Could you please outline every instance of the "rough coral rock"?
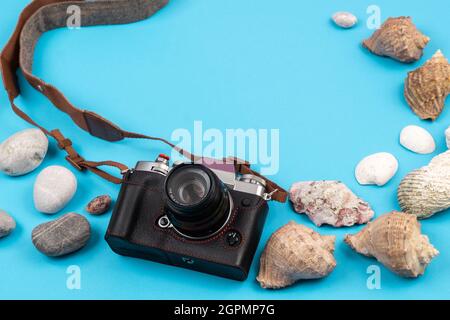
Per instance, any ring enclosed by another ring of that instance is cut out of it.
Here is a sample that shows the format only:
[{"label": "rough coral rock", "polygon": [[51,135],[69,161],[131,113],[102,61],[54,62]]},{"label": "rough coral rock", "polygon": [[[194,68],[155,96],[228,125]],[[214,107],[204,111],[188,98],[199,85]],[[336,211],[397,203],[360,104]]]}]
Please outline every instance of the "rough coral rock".
[{"label": "rough coral rock", "polygon": [[295,211],[299,213],[306,213],[311,220],[318,226],[324,224],[328,224],[336,227],[349,226],[366,223],[374,216],[374,212],[370,207],[368,203],[358,197],[344,184],[338,181],[306,181],[304,182],[298,182],[293,184],[290,190],[290,199],[294,206]]}]

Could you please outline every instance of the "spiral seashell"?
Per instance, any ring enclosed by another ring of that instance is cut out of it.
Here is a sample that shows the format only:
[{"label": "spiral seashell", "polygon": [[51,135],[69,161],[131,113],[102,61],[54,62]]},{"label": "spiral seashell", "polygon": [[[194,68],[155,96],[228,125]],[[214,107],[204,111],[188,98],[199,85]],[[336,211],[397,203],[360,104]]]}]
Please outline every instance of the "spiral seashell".
[{"label": "spiral seashell", "polygon": [[419,218],[427,218],[436,213],[450,208],[450,150],[433,158],[429,165],[413,171],[406,175],[399,185],[397,193],[399,204],[404,212],[415,215]]},{"label": "spiral seashell", "polygon": [[441,113],[444,107],[446,98],[450,93],[450,64],[439,49],[431,59],[426,62],[423,66],[409,73],[405,82],[404,93],[406,100],[413,111],[422,119],[430,119],[435,120]]},{"label": "spiral seashell", "polygon": [[292,221],[276,231],[270,238],[265,247],[260,259],[260,268],[257,280],[263,288],[279,289],[289,286],[302,279],[316,279],[325,277],[333,271],[336,265],[336,261],[333,255],[335,244],[335,236],[322,236],[311,229]]},{"label": "spiral seashell", "polygon": [[382,56],[386,56],[402,62],[409,63],[419,60],[423,56],[423,51],[430,39],[421,33],[412,22],[410,17],[398,17],[396,18],[388,18],[378,30],[377,29],[370,38],[363,41],[363,46],[373,53]]},{"label": "spiral seashell", "polygon": [[421,234],[421,227],[415,216],[399,212],[394,212],[386,214],[369,223],[365,228],[355,235],[346,235],[345,242],[353,249],[359,253],[369,257],[374,257],[389,269],[400,276],[407,277],[417,277],[423,274],[427,266],[431,260],[440,253],[431,245],[427,236]]}]

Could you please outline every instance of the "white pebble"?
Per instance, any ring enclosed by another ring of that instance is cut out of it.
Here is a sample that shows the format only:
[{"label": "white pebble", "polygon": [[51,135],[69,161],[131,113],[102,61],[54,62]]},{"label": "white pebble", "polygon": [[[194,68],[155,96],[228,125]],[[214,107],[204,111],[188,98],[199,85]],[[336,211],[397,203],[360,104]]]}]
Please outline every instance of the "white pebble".
[{"label": "white pebble", "polygon": [[77,179],[71,171],[61,166],[49,166],[40,172],[40,173],[36,179],[34,186],[34,199],[35,207],[38,211],[49,214],[52,214],[57,212],[64,208],[74,195],[77,188]]},{"label": "white pebble", "polygon": [[426,130],[421,127],[413,125],[409,125],[402,130],[400,134],[400,144],[406,148],[414,152],[421,154],[429,154],[434,152],[436,147],[434,139],[430,133]]},{"label": "white pebble", "polygon": [[449,148],[450,150],[450,126],[445,132],[446,140],[447,148]]},{"label": "white pebble", "polygon": [[0,145],[0,171],[2,171],[8,175],[13,176],[18,176],[26,174],[37,168],[42,162],[47,152],[48,146],[48,140],[45,134],[40,129],[26,129],[11,136]]},{"label": "white pebble", "polygon": [[337,25],[340,27],[345,28],[350,28],[354,26],[357,22],[358,21],[356,17],[356,16],[349,12],[336,12],[332,17],[332,19],[335,23]]},{"label": "white pebble", "polygon": [[364,185],[375,185],[382,186],[386,184],[396,173],[398,169],[398,161],[392,154],[384,152],[373,154],[366,157],[360,161],[355,170],[355,176],[359,184]]}]

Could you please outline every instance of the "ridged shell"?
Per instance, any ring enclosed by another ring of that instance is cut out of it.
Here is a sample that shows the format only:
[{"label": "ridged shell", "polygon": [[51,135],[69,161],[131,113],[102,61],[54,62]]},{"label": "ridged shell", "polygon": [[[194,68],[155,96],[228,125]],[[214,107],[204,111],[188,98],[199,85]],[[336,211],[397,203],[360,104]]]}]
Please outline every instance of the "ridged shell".
[{"label": "ridged shell", "polygon": [[316,279],[325,277],[333,271],[336,265],[336,261],[333,255],[335,244],[335,236],[322,236],[311,229],[292,221],[276,231],[270,238],[265,247],[260,259],[260,268],[257,280],[263,288],[277,289],[289,286],[302,279]]},{"label": "ridged shell", "polygon": [[380,262],[395,273],[404,277],[417,277],[423,274],[427,266],[431,260],[440,253],[431,245],[427,236],[421,234],[421,229],[420,224],[415,216],[406,214],[401,212],[394,212],[384,215],[369,223],[365,228],[355,235],[346,235],[345,242],[353,249],[359,253],[369,257],[374,257]]},{"label": "ridged shell", "polygon": [[399,204],[404,212],[415,215],[419,218],[427,218],[436,213],[450,208],[450,150],[433,158],[429,165],[413,171],[406,175],[399,185],[397,193]]},{"label": "ridged shell", "polygon": [[421,33],[412,22],[410,17],[399,17],[395,18],[388,18],[378,30],[377,29],[370,38],[363,41],[363,46],[370,50],[373,53],[382,56],[387,56],[399,61],[409,63],[419,60],[423,56],[423,51],[430,39]]},{"label": "ridged shell", "polygon": [[435,120],[441,113],[444,107],[446,98],[450,93],[450,64],[439,49],[431,59],[426,62],[423,66],[409,73],[405,82],[404,93],[406,100],[413,111],[422,119],[430,119]]}]

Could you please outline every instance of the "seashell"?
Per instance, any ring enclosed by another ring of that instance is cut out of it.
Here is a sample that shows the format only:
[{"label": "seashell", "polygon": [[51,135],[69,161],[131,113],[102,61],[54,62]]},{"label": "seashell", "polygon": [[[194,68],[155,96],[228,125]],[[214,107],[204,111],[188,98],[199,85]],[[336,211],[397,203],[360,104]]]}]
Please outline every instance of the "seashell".
[{"label": "seashell", "polygon": [[369,185],[374,184],[380,186],[385,185],[396,173],[398,169],[398,162],[396,158],[391,154],[386,152],[381,152],[370,155],[362,159],[357,166],[355,170],[355,176],[359,184],[364,185]]},{"label": "seashell", "polygon": [[333,271],[336,265],[336,261],[333,255],[335,244],[335,236],[322,236],[311,229],[292,221],[279,229],[270,237],[260,258],[260,268],[257,280],[263,288],[279,289],[289,286],[302,279],[316,279],[325,277]]},{"label": "seashell", "polygon": [[450,126],[445,132],[446,142],[447,148],[449,148],[450,150]]},{"label": "seashell", "polygon": [[332,19],[337,26],[344,28],[350,28],[354,26],[358,21],[358,20],[355,15],[349,12],[335,12],[337,13],[333,14]]},{"label": "seashell", "polygon": [[407,277],[417,277],[423,274],[427,266],[431,260],[440,253],[431,245],[427,236],[421,234],[421,227],[415,216],[410,215],[400,212],[394,212],[384,215],[371,222],[363,229],[358,233],[354,235],[346,235],[345,242],[353,249],[359,253],[369,257],[374,257],[389,269],[400,276]]},{"label": "seashell", "polygon": [[34,203],[37,210],[44,213],[51,214],[55,213],[64,208],[74,195],[77,188],[77,179],[71,171],[61,166],[49,166],[40,172],[35,181],[33,194],[34,198]]},{"label": "seashell", "polygon": [[407,102],[413,111],[417,115],[422,119],[430,119],[435,120],[441,113],[444,107],[446,98],[450,93],[450,64],[439,49],[431,59],[426,62],[423,66],[409,73],[406,79],[404,89],[404,95]]},{"label": "seashell", "polygon": [[86,207],[86,211],[91,214],[96,215],[100,215],[108,211],[110,207],[112,200],[110,196],[108,195],[103,195],[97,197],[90,201]]},{"label": "seashell", "polygon": [[414,152],[421,154],[426,154],[433,153],[436,147],[434,139],[430,133],[426,130],[418,126],[412,125],[406,127],[401,131],[400,136],[400,144],[406,148]]},{"label": "seashell", "polygon": [[293,184],[290,190],[290,199],[293,203],[295,211],[299,213],[306,213],[311,220],[318,226],[324,224],[328,224],[336,227],[349,226],[366,223],[374,216],[374,212],[370,207],[368,203],[359,198],[344,184],[338,181],[307,181]]},{"label": "seashell", "polygon": [[16,228],[16,223],[15,221],[9,214],[2,210],[0,210],[0,238],[6,237],[8,235]]},{"label": "seashell", "polygon": [[18,176],[27,174],[37,168],[42,162],[48,150],[48,140],[45,134],[40,129],[26,129],[11,136],[0,145],[0,171],[2,171],[8,175],[13,176]]},{"label": "seashell", "polygon": [[415,215],[419,218],[427,218],[438,212],[443,211],[450,208],[450,150],[433,158],[429,165],[413,171],[406,175],[399,185],[397,193],[398,200],[403,212]]},{"label": "seashell", "polygon": [[388,18],[382,25],[370,38],[363,41],[363,46],[373,53],[382,56],[386,56],[402,62],[409,63],[419,60],[423,56],[423,51],[430,39],[421,33],[412,22],[410,17],[399,17],[395,18]]}]

